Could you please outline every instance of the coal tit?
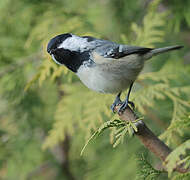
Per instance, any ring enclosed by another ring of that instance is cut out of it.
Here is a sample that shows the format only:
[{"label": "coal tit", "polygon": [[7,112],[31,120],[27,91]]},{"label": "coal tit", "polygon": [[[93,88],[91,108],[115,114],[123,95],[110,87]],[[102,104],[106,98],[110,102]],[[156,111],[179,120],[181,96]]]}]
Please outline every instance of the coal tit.
[{"label": "coal tit", "polygon": [[[121,104],[121,105],[118,111],[119,113],[123,112],[130,102],[132,105],[133,103],[129,101],[129,97],[131,90],[133,84],[139,74],[143,68],[145,61],[149,59],[153,56],[162,53],[172,50],[176,50],[182,48],[182,46],[172,46],[161,48],[150,48],[117,44],[117,43],[88,36],[77,36],[69,33],[58,35],[50,40],[47,47],[47,52],[51,55],[53,60],[60,65],[65,65],[69,69],[74,72],[87,87],[95,91],[103,93],[118,93],[115,100],[111,107],[113,112],[116,105]],[[121,92],[129,87],[129,90],[125,100],[122,102],[120,99]]]}]

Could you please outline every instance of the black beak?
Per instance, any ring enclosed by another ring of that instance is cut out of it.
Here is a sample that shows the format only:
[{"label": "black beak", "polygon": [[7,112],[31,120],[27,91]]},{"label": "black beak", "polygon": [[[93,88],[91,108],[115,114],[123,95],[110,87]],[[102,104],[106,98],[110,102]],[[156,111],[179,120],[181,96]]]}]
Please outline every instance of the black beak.
[{"label": "black beak", "polygon": [[47,50],[47,51],[51,56],[51,50]]},{"label": "black beak", "polygon": [[50,49],[52,50],[48,49],[47,52],[51,55],[57,50],[55,49]]}]

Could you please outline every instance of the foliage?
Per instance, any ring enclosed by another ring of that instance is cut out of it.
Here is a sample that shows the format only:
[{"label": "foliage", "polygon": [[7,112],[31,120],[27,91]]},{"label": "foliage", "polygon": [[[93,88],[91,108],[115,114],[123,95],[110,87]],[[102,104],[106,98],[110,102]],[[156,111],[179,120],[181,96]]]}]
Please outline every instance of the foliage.
[{"label": "foliage", "polygon": [[174,32],[179,32],[181,28],[181,26],[185,26],[186,27],[182,27],[185,29],[190,27],[190,12],[189,14],[190,6],[190,2],[188,0],[184,0],[183,3],[179,3],[181,2],[177,0],[172,1],[172,4],[171,2],[170,4],[171,0],[168,1],[170,7],[173,12],[173,18],[172,16],[173,20],[170,23],[170,27],[172,28]]},{"label": "foliage", "polygon": [[137,132],[137,128],[135,124],[136,123],[141,119],[137,119],[136,121],[132,122],[131,121],[127,122],[118,119],[114,119],[114,120],[107,121],[102,124],[92,135],[88,140],[84,146],[81,152],[81,156],[82,155],[86,147],[91,140],[97,136],[98,136],[105,130],[109,128],[112,128],[113,135],[115,138],[115,142],[113,144],[114,149],[118,144],[123,143],[125,135],[128,133],[131,137],[135,131],[136,132]]},{"label": "foliage", "polygon": [[[72,2],[68,0],[25,0],[21,1],[5,0],[0,2],[1,27],[0,32],[1,47],[0,56],[0,116],[1,121],[0,134],[0,179],[68,179],[65,170],[63,154],[68,149],[68,159],[70,166],[70,171],[79,179],[127,179],[134,179],[136,172],[140,172],[135,161],[135,154],[139,152],[145,153],[146,151],[136,139],[125,136],[132,126],[125,123],[119,127],[123,122],[119,122],[117,115],[113,115],[110,109],[114,96],[98,94],[89,90],[80,83],[76,76],[65,68],[55,64],[46,52],[47,41],[55,35],[61,33],[70,32],[81,35],[90,35],[128,44],[152,47],[159,47],[171,44],[184,44],[188,48],[189,8],[189,1],[179,2],[157,0],[149,2],[128,0],[94,1],[80,0]],[[131,97],[134,102],[141,117],[143,116],[148,125],[165,141],[171,146],[174,150],[168,158],[168,171],[171,173],[176,165],[185,161],[189,162],[189,155],[187,150],[189,146],[189,117],[190,68],[189,64],[183,65],[183,58],[187,48],[186,49],[157,57],[146,63],[144,71],[137,80]],[[142,159],[142,165],[146,170],[141,173],[141,177],[154,177],[160,179],[159,172],[152,168],[146,159],[157,162],[149,153],[148,157]],[[83,156],[79,156],[84,142],[94,133],[100,134],[114,122],[118,127],[112,127],[88,146]],[[171,175],[172,179],[189,178],[189,173],[183,175],[176,173]],[[186,156],[183,161],[178,158],[186,152]],[[112,147],[118,145],[121,141],[123,144],[114,149]],[[109,138],[113,146],[108,143]]]},{"label": "foliage", "polygon": [[[190,157],[188,154],[186,158],[184,158],[184,157],[186,154],[186,150],[189,150],[190,148],[190,140],[185,141],[184,143],[179,146],[169,154],[165,161],[166,161],[166,166],[170,177],[172,175],[170,174],[174,171],[174,167],[175,169],[177,165],[185,164],[184,167],[185,169],[190,167]],[[182,158],[183,157],[183,160]]]},{"label": "foliage", "polygon": [[173,176],[175,177],[171,179],[173,180],[179,180],[183,179],[184,180],[188,180],[190,176],[190,173],[188,172],[189,173],[179,174],[175,176]]},{"label": "foliage", "polygon": [[[159,13],[155,13],[155,11],[160,1],[156,0],[158,1],[154,1],[151,3],[150,4],[148,8],[148,12],[143,19],[143,25],[144,26],[140,27],[135,23],[132,23],[131,28],[132,30],[136,35],[137,36],[135,40],[134,44],[141,46],[154,47],[155,42],[156,43],[163,42],[163,40],[165,33],[164,28],[163,28],[166,22],[165,23],[165,19],[167,16],[167,12]],[[154,19],[154,21],[151,20]]]},{"label": "foliage", "polygon": [[160,136],[162,139],[166,139],[168,144],[172,142],[173,138],[172,139],[173,134],[177,135],[177,132],[179,135],[183,135],[185,128],[186,130],[189,126],[189,121],[184,117],[187,117],[187,108],[188,110],[190,103],[186,100],[181,98],[184,97],[188,97],[189,91],[190,89],[188,85],[180,86],[178,83],[174,84],[175,80],[177,83],[178,79],[177,74],[183,74],[185,75],[183,76],[188,76],[188,71],[187,73],[184,69],[176,74],[173,74],[173,72],[176,68],[175,67],[176,65],[172,63],[173,64],[166,64],[161,70],[157,72],[147,73],[139,77],[139,82],[148,80],[146,79],[151,79],[153,83],[146,85],[148,84],[143,84],[143,88],[136,92],[135,97],[135,99],[139,99],[138,100],[136,104],[137,108],[141,113],[145,113],[144,106],[149,107],[157,106],[155,104],[155,100],[165,100],[167,97],[173,104],[173,110],[172,119],[170,124],[166,131]]},{"label": "foliage", "polygon": [[144,156],[142,154],[142,157],[138,159],[139,170],[136,177],[136,180],[155,180],[162,172],[163,171],[159,171],[153,168],[150,163],[146,160]]}]

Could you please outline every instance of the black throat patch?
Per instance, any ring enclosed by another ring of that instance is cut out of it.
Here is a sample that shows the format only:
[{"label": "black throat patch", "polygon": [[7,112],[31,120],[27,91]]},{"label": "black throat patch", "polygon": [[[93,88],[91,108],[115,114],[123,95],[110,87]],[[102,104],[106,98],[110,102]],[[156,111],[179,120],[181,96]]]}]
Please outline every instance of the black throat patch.
[{"label": "black throat patch", "polygon": [[61,64],[63,64],[72,71],[76,73],[80,66],[85,63],[85,64],[89,64],[89,65],[93,63],[93,62],[90,58],[90,53],[89,51],[81,52],[71,51],[66,49],[60,48],[58,49],[56,49],[56,50],[53,54],[56,60]]}]

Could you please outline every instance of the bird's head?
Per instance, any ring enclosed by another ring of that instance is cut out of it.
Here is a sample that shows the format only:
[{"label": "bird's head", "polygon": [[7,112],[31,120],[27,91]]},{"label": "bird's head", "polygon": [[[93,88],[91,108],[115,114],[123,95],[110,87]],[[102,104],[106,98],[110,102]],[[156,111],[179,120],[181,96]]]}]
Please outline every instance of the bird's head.
[{"label": "bird's head", "polygon": [[74,72],[76,72],[78,68],[79,68],[83,61],[88,60],[88,55],[84,53],[88,51],[88,39],[84,37],[80,37],[72,34],[71,33],[67,33],[65,34],[57,35],[49,41],[47,48],[47,52],[50,54],[52,58],[57,64],[62,65],[66,65],[68,68]]},{"label": "bird's head", "polygon": [[53,54],[54,54],[54,53],[59,47],[67,38],[72,37],[72,34],[68,33],[64,34],[61,34],[56,36],[50,40],[47,47],[47,51],[50,55]]},{"label": "bird's head", "polygon": [[51,56],[52,58],[57,64],[62,65],[63,65],[67,64],[69,60],[71,55],[72,55],[72,50],[71,46],[75,46],[75,45],[74,41],[72,44],[73,35],[71,33],[67,33],[65,34],[61,34],[54,37],[50,40],[47,46],[47,51]]}]

